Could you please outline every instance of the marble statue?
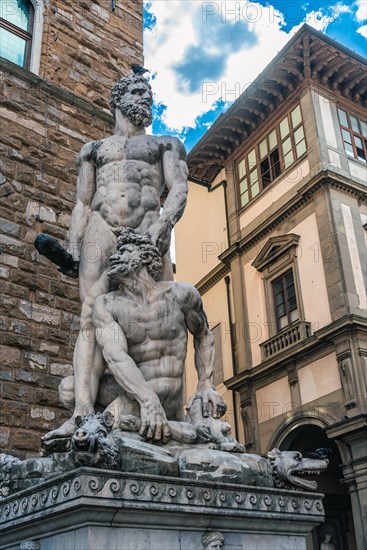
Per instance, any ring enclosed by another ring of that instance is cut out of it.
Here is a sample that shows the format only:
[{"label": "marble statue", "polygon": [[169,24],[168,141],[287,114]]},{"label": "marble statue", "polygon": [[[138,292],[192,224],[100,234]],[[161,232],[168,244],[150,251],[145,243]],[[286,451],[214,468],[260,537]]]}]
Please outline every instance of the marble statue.
[{"label": "marble statue", "polygon": [[[149,236],[136,233],[130,228],[117,229],[117,253],[111,257],[111,268],[108,275],[118,290],[101,295],[96,299],[93,311],[93,321],[97,342],[100,347],[105,362],[119,387],[118,395],[108,406],[105,412],[110,412],[115,420],[113,428],[128,431],[138,431],[140,436],[147,440],[166,443],[171,439],[184,443],[212,441],[217,443],[219,449],[244,451],[243,447],[229,436],[230,425],[220,420],[226,411],[226,403],[213,386],[214,343],[203,308],[200,293],[190,284],[159,280],[163,265],[159,249],[152,244]],[[186,421],[184,415],[183,375],[187,345],[188,331],[194,335],[195,365],[198,376],[197,392],[189,399]],[[75,376],[65,380],[62,385],[69,401],[75,384]]]},{"label": "marble statue", "polygon": [[[63,378],[59,390],[61,402],[72,412],[71,418],[43,438],[40,456],[21,460],[6,454],[0,455],[0,499],[81,466],[89,466],[105,470],[183,478],[197,483],[210,481],[271,488],[294,488],[316,490],[318,484],[305,476],[318,473],[329,465],[327,457],[303,458],[299,452],[274,449],[265,457],[245,453],[245,447],[230,436],[231,426],[225,421],[226,403],[213,386],[214,344],[200,294],[192,285],[173,281],[168,251],[172,229],[184,210],[187,192],[187,171],[184,146],[176,138],[147,136],[144,129],[151,121],[152,91],[146,79],[137,74],[120,80],[112,90],[111,107],[116,119],[115,134],[103,140],[86,144],[78,156],[77,202],[71,218],[69,251],[65,251],[57,241],[41,235],[36,242],[37,249],[57,264],[62,272],[70,276],[79,275],[81,302],[81,329],[74,352],[74,376]],[[197,390],[188,399],[185,414],[184,391],[184,369],[189,332],[193,335],[194,363],[198,378]],[[223,536],[217,532],[209,532],[201,540],[206,549],[217,550],[223,547]],[[164,187],[169,189],[164,205],[160,210],[160,197]]]},{"label": "marble statue", "polygon": [[[118,288],[114,291],[100,295],[95,302],[92,316],[97,342],[115,385],[113,391],[107,392],[104,412],[76,415],[72,435],[64,438],[46,438],[43,442],[43,456],[21,461],[8,455],[0,455],[0,498],[48,479],[58,472],[67,472],[79,466],[90,466],[109,470],[144,473],[203,481],[211,481],[272,488],[299,488],[303,490],[317,490],[317,482],[304,477],[311,474],[316,475],[328,465],[328,459],[303,458],[300,452],[274,449],[266,457],[245,453],[245,448],[230,437],[230,425],[221,419],[226,411],[225,401],[213,388],[214,347],[200,295],[191,284],[158,280],[163,264],[160,252],[147,235],[136,233],[130,228],[118,228],[117,232],[117,253],[111,257],[109,277]],[[188,332],[193,333],[195,350],[195,364],[198,375],[198,390],[189,398],[186,418],[183,414],[183,378]],[[75,377],[68,377],[60,385],[65,402],[74,407]]]},{"label": "marble statue", "polygon": [[19,550],[40,550],[41,548],[40,544],[38,541],[30,540],[29,541],[25,541],[20,544],[19,546]]},{"label": "marble statue", "polygon": [[320,550],[334,550],[334,545],[332,542],[332,538],[330,534],[325,534],[324,540],[320,543]]},{"label": "marble statue", "polygon": [[222,550],[223,548],[224,540],[224,536],[219,532],[208,532],[210,533],[205,533],[202,537],[202,542],[205,550]]},{"label": "marble statue", "polygon": [[[46,435],[46,439],[69,436],[74,432],[76,416],[93,413],[101,376],[105,369],[100,346],[96,342],[92,320],[93,307],[97,298],[111,290],[111,280],[107,275],[109,268],[109,259],[115,250],[117,237],[115,229],[122,226],[130,226],[136,233],[148,235],[153,245],[159,249],[163,262],[162,279],[169,280],[173,278],[169,252],[171,230],[182,215],[186,203],[188,174],[185,148],[177,138],[166,136],[159,137],[147,135],[145,128],[152,122],[152,91],[149,83],[143,76],[135,74],[121,79],[112,90],[110,106],[115,118],[115,132],[112,136],[85,144],[78,156],[77,201],[71,216],[69,252],[75,262],[73,269],[60,269],[68,276],[79,276],[81,304],[81,328],[75,348],[73,364],[75,377],[75,409],[72,417],[56,430]],[[168,194],[161,212],[160,196],[166,186]],[[166,437],[168,428],[162,416],[158,423],[162,425]]]}]

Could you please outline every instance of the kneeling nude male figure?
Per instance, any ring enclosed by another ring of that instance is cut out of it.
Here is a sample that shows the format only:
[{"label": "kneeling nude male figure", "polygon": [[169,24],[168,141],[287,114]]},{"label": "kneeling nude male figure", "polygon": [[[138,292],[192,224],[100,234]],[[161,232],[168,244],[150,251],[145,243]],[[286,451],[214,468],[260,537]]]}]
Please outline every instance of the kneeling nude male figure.
[{"label": "kneeling nude male figure", "polygon": [[[119,290],[105,294],[97,298],[93,312],[93,321],[96,331],[96,338],[108,367],[120,388],[120,394],[108,407],[115,417],[115,428],[137,429],[142,437],[149,440],[167,442],[170,438],[193,443],[197,434],[195,428],[184,420],[183,393],[183,377],[188,335],[188,330],[194,335],[195,365],[198,375],[198,390],[190,400],[198,399],[201,404],[203,417],[219,418],[226,412],[226,405],[222,397],[213,389],[213,374],[214,354],[213,337],[209,329],[199,293],[192,285],[168,281],[157,281],[163,264],[160,253],[147,236],[139,235],[128,228],[122,228],[117,245],[118,253],[111,257],[111,270],[108,275],[116,283],[120,284]],[[72,379],[63,379],[64,391],[72,397]]]},{"label": "kneeling nude male figure", "polygon": [[[133,75],[122,79],[113,87],[110,104],[115,118],[115,134],[107,138],[85,144],[78,156],[77,201],[71,217],[69,250],[76,262],[76,270],[64,274],[76,277],[79,263],[80,296],[82,304],[81,315],[81,328],[74,352],[75,408],[73,416],[58,429],[48,433],[44,440],[71,435],[75,427],[75,416],[93,413],[100,380],[105,368],[100,349],[96,343],[92,318],[93,307],[97,297],[111,290],[110,281],[107,275],[110,257],[116,249],[116,235],[114,230],[118,227],[131,227],[136,233],[149,235],[153,244],[158,247],[164,263],[162,279],[173,280],[172,269],[168,252],[172,228],[182,215],[186,203],[187,191],[187,177],[186,152],[181,142],[175,137],[146,135],[145,127],[151,123],[152,92],[148,81],[142,76]],[[160,214],[160,197],[166,185],[169,191]]]}]

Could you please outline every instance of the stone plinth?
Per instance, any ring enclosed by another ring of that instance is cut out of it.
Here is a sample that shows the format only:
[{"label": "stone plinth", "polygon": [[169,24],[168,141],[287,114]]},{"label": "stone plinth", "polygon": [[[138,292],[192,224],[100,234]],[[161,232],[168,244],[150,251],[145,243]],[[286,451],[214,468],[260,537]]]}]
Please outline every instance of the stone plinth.
[{"label": "stone plinth", "polygon": [[140,474],[133,474],[87,468],[81,468],[55,478],[2,500],[0,508],[0,548],[16,550],[22,541],[33,540],[39,541],[41,550],[133,550],[198,550],[202,548],[202,535],[209,531],[221,531],[225,538],[223,550],[277,550],[306,550],[306,537],[313,527],[323,521],[324,513],[321,494],[266,488],[260,488]]}]

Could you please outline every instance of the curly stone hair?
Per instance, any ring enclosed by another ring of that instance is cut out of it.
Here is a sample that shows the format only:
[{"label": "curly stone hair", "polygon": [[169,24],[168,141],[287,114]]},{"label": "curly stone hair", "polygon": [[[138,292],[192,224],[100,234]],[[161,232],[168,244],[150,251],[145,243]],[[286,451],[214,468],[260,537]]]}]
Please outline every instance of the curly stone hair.
[{"label": "curly stone hair", "polygon": [[206,547],[211,543],[215,541],[219,541],[222,545],[224,542],[224,537],[222,533],[218,532],[207,532],[209,533],[205,533],[202,537],[202,542],[205,547]]},{"label": "curly stone hair", "polygon": [[133,229],[129,227],[119,227],[113,230],[118,237],[116,246],[119,253],[126,244],[132,244],[138,247],[143,257],[143,262],[147,267],[148,272],[154,280],[157,280],[163,268],[163,264],[161,254],[158,248],[151,243],[149,236],[135,233]]},{"label": "curly stone hair", "polygon": [[133,74],[126,77],[122,77],[113,87],[111,91],[111,95],[109,105],[110,105],[110,109],[113,115],[115,114],[115,108],[121,108],[123,102],[123,97],[127,90],[128,86],[134,83],[141,83],[143,84],[152,91],[150,84],[146,78],[141,75],[137,75]]}]

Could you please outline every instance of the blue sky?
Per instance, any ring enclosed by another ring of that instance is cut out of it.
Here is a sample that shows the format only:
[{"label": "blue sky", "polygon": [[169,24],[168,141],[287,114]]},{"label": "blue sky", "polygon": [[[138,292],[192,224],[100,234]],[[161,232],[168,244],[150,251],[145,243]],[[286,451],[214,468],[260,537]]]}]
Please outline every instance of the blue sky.
[{"label": "blue sky", "polygon": [[256,77],[301,26],[305,22],[365,57],[367,53],[367,0],[316,1],[312,0],[275,0],[252,2],[245,0],[230,1],[172,0],[145,0],[144,42],[145,66],[150,70],[155,99],[153,133],[176,135],[184,141],[189,151],[214,121]]}]

